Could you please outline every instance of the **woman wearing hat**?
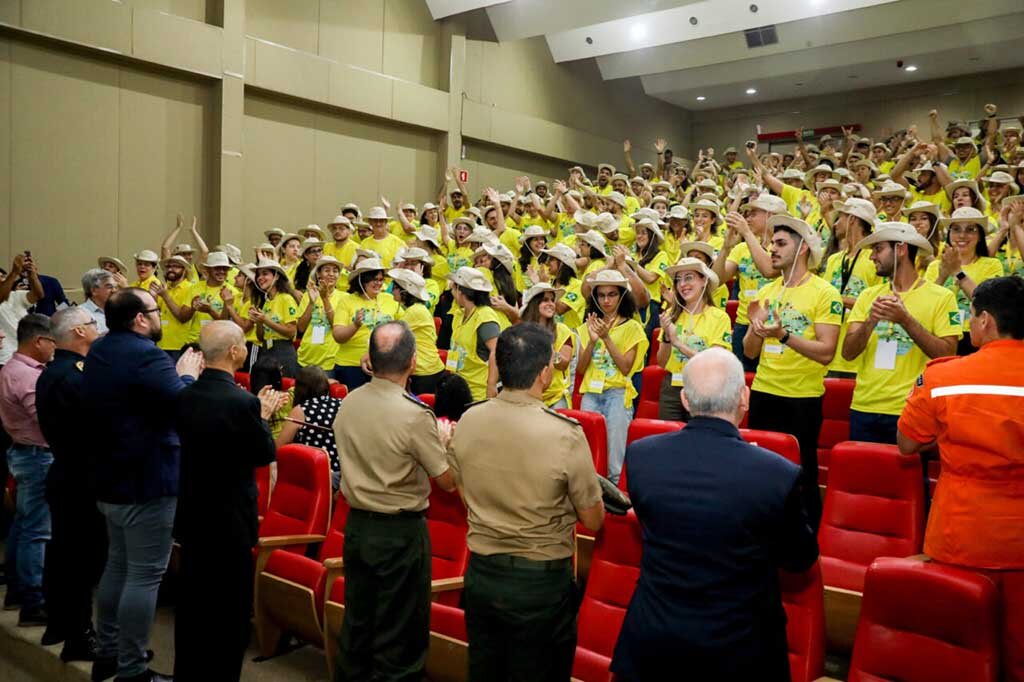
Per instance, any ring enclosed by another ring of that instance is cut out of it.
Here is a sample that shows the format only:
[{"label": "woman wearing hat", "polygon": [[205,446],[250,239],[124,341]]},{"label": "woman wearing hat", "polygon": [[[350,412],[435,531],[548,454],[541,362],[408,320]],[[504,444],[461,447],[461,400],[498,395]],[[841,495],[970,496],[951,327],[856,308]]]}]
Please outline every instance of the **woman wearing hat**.
[{"label": "woman wearing hat", "polygon": [[438,383],[445,372],[444,366],[440,359],[437,348],[437,333],[432,313],[428,309],[430,295],[426,288],[427,280],[412,270],[396,268],[388,271],[388,276],[392,279],[394,286],[392,295],[399,304],[400,308],[396,318],[405,322],[412,332],[416,341],[416,368],[410,380],[409,391],[414,394],[436,394]]},{"label": "woman wearing hat", "polygon": [[301,252],[301,261],[296,268],[294,273],[293,282],[296,289],[303,292],[307,287],[310,275],[316,264],[323,254],[324,242],[315,238],[308,238],[302,243]]},{"label": "woman wearing hat", "polygon": [[255,324],[257,338],[260,345],[258,357],[271,357],[282,369],[283,376],[294,378],[298,370],[297,353],[293,342],[297,335],[298,297],[283,267],[275,261],[260,261],[255,265],[256,284],[267,297],[261,308],[251,307],[248,316]]},{"label": "woman wearing hat", "polygon": [[160,285],[160,281],[156,274],[159,259],[156,253],[150,250],[144,250],[134,255],[135,264],[137,279],[130,284],[131,287],[140,288],[148,291],[151,284],[155,284]]},{"label": "woman wearing hat", "polygon": [[470,266],[473,260],[474,248],[472,243],[468,241],[477,223],[470,217],[459,217],[452,224],[452,238],[448,240],[447,249],[447,259],[449,272],[454,272],[461,268]]},{"label": "woman wearing hat", "polygon": [[286,273],[288,278],[294,282],[295,273],[301,261],[302,238],[296,234],[287,234],[282,239],[278,247],[278,261]]},{"label": "woman wearing hat", "polygon": [[1013,181],[1013,177],[1008,173],[1001,171],[997,171],[982,179],[985,186],[985,191],[990,205],[994,208],[1000,207],[1003,200],[1009,196],[1019,194],[1019,186]]},{"label": "woman wearing hat", "polygon": [[[433,269],[434,261],[426,250],[416,246],[409,246],[399,250],[392,265],[396,268],[414,272],[425,280],[425,289],[428,295],[427,308],[433,314],[440,298],[440,288],[437,282],[433,277]],[[394,283],[388,292],[393,290]]]},{"label": "woman wearing hat", "polygon": [[335,359],[334,378],[352,391],[368,382],[370,378],[361,367],[362,358],[368,353],[370,333],[378,326],[396,319],[400,308],[393,297],[384,292],[385,274],[386,270],[379,258],[368,258],[359,262],[349,273],[349,295],[343,298],[340,306],[335,310],[333,336],[339,345]]},{"label": "woman wearing hat", "polygon": [[668,254],[670,264],[678,261],[681,256],[680,244],[691,239],[692,233],[689,213],[685,206],[678,204],[670,209],[663,220],[667,220],[667,228],[664,232],[665,237],[662,246],[663,250]]},{"label": "woman wearing hat", "polygon": [[1022,261],[1022,247],[1024,247],[1024,197],[1012,197],[1003,201],[1003,205],[999,215],[999,229],[990,236],[987,242],[988,253],[999,260],[1003,265],[1006,275],[1024,277],[1024,261]]},{"label": "woman wearing hat", "polygon": [[105,256],[100,256],[97,261],[100,268],[111,273],[118,288],[126,288],[130,285],[126,276],[128,271],[124,263],[119,259],[115,257]]},{"label": "woman wearing hat", "polygon": [[[712,269],[717,256],[714,248],[706,242],[690,241],[680,243],[681,259],[687,258],[699,260]],[[721,284],[712,291],[711,300],[716,307],[726,309],[730,294],[727,284]],[[666,301],[666,305],[673,302],[671,296]],[[674,290],[670,287],[668,293],[674,295]],[[754,271],[757,272],[757,268],[752,265]],[[742,271],[741,267],[737,269],[738,273]],[[716,281],[720,281],[716,273]]]},{"label": "woman wearing hat", "polygon": [[662,301],[661,290],[663,286],[668,286],[670,282],[665,272],[669,265],[668,255],[661,249],[663,234],[658,226],[651,219],[643,218],[635,224],[636,236],[632,260],[628,262],[649,293],[650,301],[646,310],[640,311],[648,335],[657,327]]},{"label": "woman wearing hat", "polygon": [[546,246],[547,240],[547,231],[539,225],[531,225],[524,230],[521,236],[522,242],[518,257],[519,270],[523,275],[524,288],[532,287],[536,282],[535,273],[539,266],[538,258]]},{"label": "woman wearing hat", "polygon": [[569,370],[573,359],[576,336],[567,325],[557,320],[557,301],[566,293],[563,288],[555,288],[545,282],[539,282],[524,293],[522,311],[520,316],[522,321],[534,323],[546,328],[551,334],[553,339],[554,367],[551,383],[545,391],[543,397],[545,405],[553,409],[568,409],[572,384],[569,375]]},{"label": "woman wearing hat", "polygon": [[516,263],[510,251],[499,243],[485,243],[474,253],[474,268],[481,271],[495,285],[495,294],[492,298],[492,304],[497,312],[506,318],[507,324],[502,324],[503,328],[518,320],[519,291],[516,285],[517,272]]},{"label": "woman wearing hat", "polygon": [[547,271],[537,270],[537,278],[538,282],[547,282],[558,288],[564,289],[565,293],[556,300],[556,311],[561,321],[574,330],[582,325],[585,300],[581,293],[581,282],[577,276],[576,252],[564,244],[556,244],[544,250],[538,259],[539,263]]},{"label": "woman wearing hat", "polygon": [[673,301],[671,310],[660,315],[659,347],[657,355],[657,363],[668,371],[662,383],[659,399],[659,419],[688,421],[689,415],[681,404],[680,393],[683,386],[682,373],[687,361],[699,352],[716,345],[732,351],[731,320],[726,312],[714,305],[713,292],[719,287],[718,278],[702,260],[695,258],[685,258],[667,269],[666,274],[672,281]]},{"label": "woman wearing hat", "polygon": [[[975,287],[983,281],[1004,275],[1003,265],[999,260],[988,256],[988,250],[985,240],[985,232],[989,219],[977,209],[966,207],[955,210],[950,218],[939,220],[940,228],[946,230],[946,247],[941,256],[930,264],[925,274],[925,278],[949,289],[956,295],[963,330],[969,333],[970,303]],[[965,355],[973,352],[968,333],[958,345],[958,354]]]},{"label": "woman wearing hat", "polygon": [[339,309],[346,294],[336,287],[341,276],[342,266],[334,257],[322,256],[311,269],[302,303],[302,311],[297,320],[297,330],[302,336],[298,352],[298,362],[301,367],[318,366],[328,372],[333,371],[338,347],[332,332],[334,324],[335,312]]},{"label": "woman wearing hat", "polygon": [[[576,249],[581,258],[586,259],[587,264],[583,272],[583,277],[606,268],[608,255],[604,236],[596,230],[589,230],[577,235]],[[577,224],[579,224],[580,213],[577,212]]]},{"label": "woman wearing hat", "polygon": [[255,323],[248,315],[252,309],[261,310],[266,300],[264,292],[260,290],[255,281],[254,263],[240,265],[234,277],[232,288],[224,288],[222,296],[224,304],[224,311],[229,319],[241,328],[245,335],[248,354],[245,366],[246,371],[250,371],[255,364],[260,346]]},{"label": "woman wearing hat", "polygon": [[438,230],[428,225],[422,225],[414,234],[415,239],[410,246],[422,249],[428,253],[431,260],[429,274],[424,275],[425,279],[432,281],[437,285],[437,291],[441,292],[447,289],[447,276],[450,271],[447,258],[444,252],[441,234]]},{"label": "woman wearing hat", "polygon": [[507,327],[507,320],[491,307],[491,293],[494,287],[481,271],[463,266],[449,276],[452,286],[453,297],[458,309],[453,312],[451,347],[448,353],[446,364],[448,370],[463,377],[469,386],[475,400],[482,400],[497,395],[497,371],[494,356],[498,336],[503,328]]},{"label": "woman wearing hat", "polygon": [[719,232],[718,228],[721,222],[720,207],[717,203],[706,199],[699,199],[698,201],[690,205],[689,209],[697,240],[709,243],[718,251],[722,248],[724,237]]},{"label": "woman wearing hat", "polygon": [[927,202],[915,202],[910,206],[901,210],[902,215],[906,217],[908,223],[932,245],[933,253],[929,254],[920,249],[917,257],[916,266],[920,274],[924,275],[928,266],[935,258],[935,254],[941,254],[945,244],[940,242],[940,236],[938,226],[941,215],[939,205]]},{"label": "woman wearing hat", "polygon": [[624,460],[628,427],[632,417],[632,405],[637,393],[631,378],[642,369],[649,342],[642,325],[634,319],[637,309],[627,278],[618,270],[602,270],[587,281],[593,287],[588,297],[586,323],[580,332],[583,340],[577,371],[584,376],[579,390],[583,394],[581,409],[601,413],[605,417],[607,433],[609,478],[614,482],[618,481]]}]

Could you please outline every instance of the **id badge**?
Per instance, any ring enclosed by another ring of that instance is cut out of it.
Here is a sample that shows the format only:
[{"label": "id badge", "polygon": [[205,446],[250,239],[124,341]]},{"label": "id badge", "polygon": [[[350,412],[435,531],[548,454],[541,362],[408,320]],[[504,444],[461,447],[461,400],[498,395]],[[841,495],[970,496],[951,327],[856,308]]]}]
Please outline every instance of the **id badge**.
[{"label": "id badge", "polygon": [[588,385],[589,390],[597,392],[603,392],[604,386],[604,379],[603,375],[599,376],[595,376],[589,380]]},{"label": "id badge", "polygon": [[744,297],[749,300],[755,299],[757,295],[759,290],[755,289],[751,290],[752,289],[748,289],[743,291]]},{"label": "id badge", "polygon": [[266,347],[268,350],[272,349],[274,344],[274,340],[272,339],[266,339],[265,342],[266,343]]},{"label": "id badge", "polygon": [[884,370],[895,370],[898,344],[895,340],[879,340],[875,352],[875,369]]},{"label": "id badge", "polygon": [[784,348],[783,344],[766,344],[762,347],[766,353],[776,354],[779,355],[783,354]]},{"label": "id badge", "polygon": [[455,350],[450,350],[447,356],[446,365],[446,369],[453,371],[457,371],[458,368],[459,352]]},{"label": "id badge", "polygon": [[676,387],[683,387],[683,375],[682,370],[678,372],[674,372],[671,377],[671,386]]},{"label": "id badge", "polygon": [[204,327],[209,324],[212,320],[210,319],[204,319],[200,321],[201,328]]},{"label": "id badge", "polygon": [[322,345],[325,343],[326,331],[326,327],[320,326],[316,326],[312,328],[311,339],[311,344],[316,345]]}]

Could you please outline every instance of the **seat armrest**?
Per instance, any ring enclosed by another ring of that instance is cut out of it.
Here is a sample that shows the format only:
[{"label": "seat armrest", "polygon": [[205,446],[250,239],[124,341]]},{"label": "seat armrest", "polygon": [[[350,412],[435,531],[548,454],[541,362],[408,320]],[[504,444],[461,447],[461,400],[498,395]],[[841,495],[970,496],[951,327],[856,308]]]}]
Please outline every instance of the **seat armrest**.
[{"label": "seat armrest", "polygon": [[456,577],[433,580],[431,582],[431,593],[435,595],[439,593],[464,589],[464,576],[457,576]]}]

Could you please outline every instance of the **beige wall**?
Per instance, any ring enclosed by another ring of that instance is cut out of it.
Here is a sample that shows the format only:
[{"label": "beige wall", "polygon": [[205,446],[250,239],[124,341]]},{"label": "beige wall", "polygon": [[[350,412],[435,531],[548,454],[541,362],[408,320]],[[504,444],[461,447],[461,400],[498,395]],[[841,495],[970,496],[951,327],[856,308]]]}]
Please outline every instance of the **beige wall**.
[{"label": "beige wall", "polygon": [[[879,138],[885,129],[894,130],[916,123],[923,134],[928,135],[928,111],[934,108],[938,109],[942,126],[950,119],[979,120],[983,115],[983,106],[991,101],[999,106],[1001,116],[1017,116],[1024,113],[1024,73],[1017,70],[923,82],[910,87],[886,87],[824,96],[819,98],[766,103],[759,107],[741,107],[693,113],[692,140],[694,145],[714,147],[720,158],[722,149],[728,146],[740,147],[746,140],[755,137],[757,124],[761,125],[764,132],[786,131],[802,126],[808,129],[857,123],[864,126],[860,135]],[[791,149],[791,145],[773,147],[780,151]]]},{"label": "beige wall", "polygon": [[244,250],[254,246],[263,231],[271,227],[279,227],[290,231],[310,223],[327,224],[348,201],[358,203],[364,210],[377,203],[383,192],[394,207],[402,200],[419,204],[436,200],[437,188],[434,184],[437,160],[436,135],[425,131],[355,116],[312,110],[295,103],[258,95],[247,95],[245,106],[243,157],[245,161],[243,233],[252,237],[252,243],[241,244]]},{"label": "beige wall", "polygon": [[493,187],[500,192],[507,192],[514,188],[516,177],[524,175],[529,176],[533,182],[544,180],[550,183],[554,178],[563,178],[567,176],[567,166],[563,162],[492,145],[476,142],[466,142],[466,157],[461,164],[469,173],[470,178],[467,187],[473,203],[479,198],[486,187]]},{"label": "beige wall", "polygon": [[196,214],[205,233],[215,234],[217,212],[210,189],[214,185],[211,170],[213,97],[210,86],[163,74],[131,68],[38,44],[5,38],[0,43],[0,125],[0,257],[6,267],[14,251],[32,250],[44,272],[58,276],[70,289],[99,254],[116,255],[127,261],[141,248],[155,249],[174,222],[175,213]]}]

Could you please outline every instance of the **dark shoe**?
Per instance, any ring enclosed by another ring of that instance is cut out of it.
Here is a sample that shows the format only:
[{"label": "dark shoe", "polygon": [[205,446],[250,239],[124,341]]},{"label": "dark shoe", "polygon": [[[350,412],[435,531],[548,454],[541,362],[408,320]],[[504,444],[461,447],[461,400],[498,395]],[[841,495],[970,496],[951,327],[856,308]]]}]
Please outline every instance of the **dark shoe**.
[{"label": "dark shoe", "polygon": [[174,677],[161,674],[151,670],[147,670],[144,674],[128,677],[116,677],[113,682],[173,682]]},{"label": "dark shoe", "polygon": [[[92,682],[101,682],[117,675],[117,657],[103,657],[95,656],[93,663],[91,677]],[[147,649],[146,654],[146,661],[147,663],[153,659],[154,653],[152,649]]]},{"label": "dark shoe", "polygon": [[34,607],[23,607],[20,613],[18,623],[18,627],[34,627],[47,625],[47,614],[44,606],[39,605]]},{"label": "dark shoe", "polygon": [[95,661],[97,644],[94,634],[91,629],[80,636],[72,638],[66,640],[60,655],[61,660],[66,662],[75,661]]},{"label": "dark shoe", "polygon": [[5,596],[3,604],[3,610],[8,611],[21,609],[21,599],[9,586]]},{"label": "dark shoe", "polygon": [[41,637],[41,644],[44,646],[50,646],[58,644],[65,641],[67,639],[63,632],[59,632],[53,625],[49,625]]}]

